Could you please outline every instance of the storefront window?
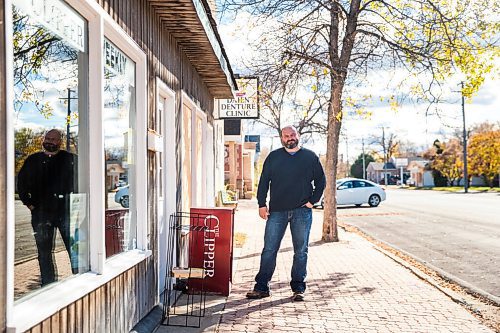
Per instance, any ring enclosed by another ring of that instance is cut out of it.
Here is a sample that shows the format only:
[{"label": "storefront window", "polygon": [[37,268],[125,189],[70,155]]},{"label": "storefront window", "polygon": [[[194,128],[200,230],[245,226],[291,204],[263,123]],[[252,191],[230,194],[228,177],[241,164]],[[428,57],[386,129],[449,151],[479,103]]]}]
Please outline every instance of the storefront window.
[{"label": "storefront window", "polygon": [[194,189],[196,198],[195,204],[197,208],[204,205],[203,198],[204,198],[203,173],[203,119],[197,115],[195,118],[196,123],[195,125],[196,127],[194,147],[195,151],[195,170],[196,188]]},{"label": "storefront window", "polygon": [[87,21],[61,0],[13,0],[14,99],[15,185],[15,268],[14,283],[16,299],[32,291],[77,273],[89,271],[88,249],[88,186],[86,166],[87,125],[88,74]]},{"label": "storefront window", "polygon": [[182,203],[182,210],[186,212],[191,208],[192,183],[192,167],[191,163],[192,147],[191,141],[192,135],[192,110],[188,106],[184,104],[183,107],[182,134]]},{"label": "storefront window", "polygon": [[134,195],[135,191],[134,163],[135,109],[135,63],[110,41],[105,39],[103,48],[105,61],[103,126],[104,130],[105,166],[106,173],[105,186],[105,229],[106,257],[136,248],[137,229],[136,224],[136,204]]}]

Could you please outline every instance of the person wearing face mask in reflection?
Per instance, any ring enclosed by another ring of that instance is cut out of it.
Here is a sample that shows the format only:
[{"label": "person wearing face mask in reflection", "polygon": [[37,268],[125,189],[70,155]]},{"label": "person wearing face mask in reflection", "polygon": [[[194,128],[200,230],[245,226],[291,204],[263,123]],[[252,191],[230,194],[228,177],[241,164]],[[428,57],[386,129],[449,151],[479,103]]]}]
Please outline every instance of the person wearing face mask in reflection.
[{"label": "person wearing face mask in reflection", "polygon": [[41,285],[44,286],[57,280],[57,273],[53,253],[56,233],[56,229],[58,229],[71,260],[70,243],[69,198],[70,193],[76,192],[77,159],[76,155],[61,149],[62,135],[58,129],[52,129],[45,134],[42,145],[43,150],[28,156],[18,175],[17,186],[19,196],[24,205],[31,210],[31,221],[38,253],[38,258],[41,276]]}]

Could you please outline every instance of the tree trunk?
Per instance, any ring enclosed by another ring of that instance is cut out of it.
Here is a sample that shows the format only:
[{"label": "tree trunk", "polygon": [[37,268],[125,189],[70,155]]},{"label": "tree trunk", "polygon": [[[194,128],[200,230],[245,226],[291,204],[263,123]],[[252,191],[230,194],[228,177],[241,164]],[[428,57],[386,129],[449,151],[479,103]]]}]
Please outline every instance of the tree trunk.
[{"label": "tree trunk", "polygon": [[342,118],[341,114],[342,110],[341,98],[342,88],[342,84],[337,83],[332,84],[330,104],[328,111],[328,122],[327,151],[325,165],[325,171],[327,182],[324,196],[325,200],[322,240],[326,242],[338,242],[337,216],[336,189],[336,173],[338,162],[338,147]]}]

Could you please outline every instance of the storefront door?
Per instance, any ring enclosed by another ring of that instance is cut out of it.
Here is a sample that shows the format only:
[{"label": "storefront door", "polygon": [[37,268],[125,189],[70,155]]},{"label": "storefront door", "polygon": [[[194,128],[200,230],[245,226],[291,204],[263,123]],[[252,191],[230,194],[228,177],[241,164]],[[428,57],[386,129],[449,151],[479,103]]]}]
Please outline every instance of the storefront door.
[{"label": "storefront door", "polygon": [[158,294],[160,295],[165,289],[165,283],[167,256],[168,251],[167,246],[167,241],[171,231],[169,228],[169,216],[176,211],[176,206],[177,187],[176,183],[177,175],[176,169],[175,140],[175,94],[163,82],[158,79],[157,82],[158,91],[157,102],[157,129],[162,138],[163,147],[160,152],[157,152],[156,164],[157,176],[155,185],[158,190],[157,203],[158,210],[156,222],[159,230],[158,241],[158,258],[159,262],[158,281]]}]

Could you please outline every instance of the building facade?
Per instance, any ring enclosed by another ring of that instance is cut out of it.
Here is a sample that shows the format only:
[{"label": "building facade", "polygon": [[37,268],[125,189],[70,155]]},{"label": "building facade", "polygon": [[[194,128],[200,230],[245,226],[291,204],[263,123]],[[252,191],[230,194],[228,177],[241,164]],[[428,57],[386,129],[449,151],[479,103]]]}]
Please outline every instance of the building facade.
[{"label": "building facade", "polygon": [[[223,126],[214,117],[214,98],[232,98],[236,84],[207,0],[161,0],[2,0],[0,8],[0,78],[1,132],[0,203],[1,232],[0,265],[7,274],[0,274],[0,330],[12,332],[37,331],[128,332],[157,305],[164,290],[168,215],[197,206],[213,206],[223,178]],[[48,173],[55,159],[42,160],[41,176],[28,172],[27,159],[41,150],[44,134],[56,128],[62,136],[61,149],[72,154],[71,189],[64,192],[61,174]],[[37,192],[51,188],[58,212],[35,199]],[[45,231],[53,233],[54,244],[41,239]],[[25,184],[32,182],[44,187],[36,190]],[[45,270],[47,259],[55,269],[51,272]],[[49,222],[40,230],[41,219]],[[51,255],[43,256],[48,246]]]},{"label": "building facade", "polygon": [[392,182],[388,181],[386,183],[386,179],[390,179],[398,176],[398,171],[392,162],[387,163],[379,162],[370,162],[367,167],[366,170],[367,175],[367,179],[378,184],[389,184]]}]

